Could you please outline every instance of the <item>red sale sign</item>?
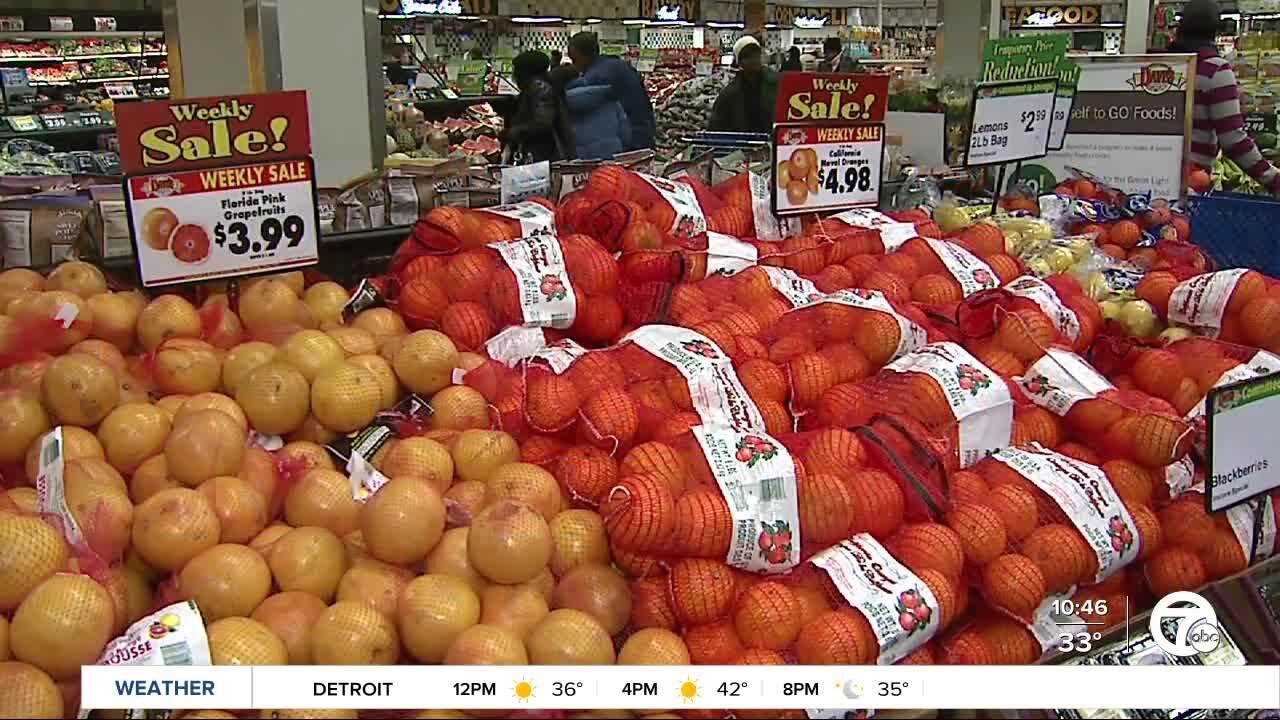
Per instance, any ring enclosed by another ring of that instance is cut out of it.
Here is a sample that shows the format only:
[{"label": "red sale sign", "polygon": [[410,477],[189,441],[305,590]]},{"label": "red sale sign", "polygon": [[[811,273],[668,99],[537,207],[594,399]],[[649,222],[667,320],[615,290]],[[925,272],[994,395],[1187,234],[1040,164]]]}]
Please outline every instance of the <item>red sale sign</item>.
[{"label": "red sale sign", "polygon": [[119,104],[115,111],[122,167],[126,174],[175,171],[241,163],[256,163],[309,156],[311,151],[306,91],[285,91],[274,93],[180,99]]},{"label": "red sale sign", "polygon": [[871,123],[883,122],[886,114],[889,88],[889,76],[880,74],[849,74],[786,72],[780,75],[774,123],[832,124]]}]

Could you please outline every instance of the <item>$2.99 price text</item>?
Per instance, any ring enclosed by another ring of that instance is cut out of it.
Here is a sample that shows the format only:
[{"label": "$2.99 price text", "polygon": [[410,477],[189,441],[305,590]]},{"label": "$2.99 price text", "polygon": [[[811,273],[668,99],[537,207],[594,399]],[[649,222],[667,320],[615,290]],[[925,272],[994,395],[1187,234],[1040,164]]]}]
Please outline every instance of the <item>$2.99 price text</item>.
[{"label": "$2.99 price text", "polygon": [[130,177],[127,182],[130,223],[143,282],[146,287],[207,280],[313,265],[319,258],[313,165],[310,160],[293,160],[242,166]]}]

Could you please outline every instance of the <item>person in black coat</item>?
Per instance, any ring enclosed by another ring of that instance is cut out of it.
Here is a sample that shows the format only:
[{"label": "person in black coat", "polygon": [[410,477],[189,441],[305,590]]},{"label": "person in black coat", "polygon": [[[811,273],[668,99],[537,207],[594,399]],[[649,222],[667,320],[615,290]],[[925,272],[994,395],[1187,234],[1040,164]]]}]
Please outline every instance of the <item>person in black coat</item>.
[{"label": "person in black coat", "polygon": [[512,161],[517,164],[559,160],[572,158],[574,153],[574,140],[563,93],[554,87],[548,73],[549,61],[547,55],[539,51],[525,51],[513,60],[514,81],[520,90],[515,107],[507,123],[503,139]]},{"label": "person in black coat", "polygon": [[793,45],[788,51],[786,58],[782,64],[780,70],[783,71],[803,71],[803,65],[799,48]]}]

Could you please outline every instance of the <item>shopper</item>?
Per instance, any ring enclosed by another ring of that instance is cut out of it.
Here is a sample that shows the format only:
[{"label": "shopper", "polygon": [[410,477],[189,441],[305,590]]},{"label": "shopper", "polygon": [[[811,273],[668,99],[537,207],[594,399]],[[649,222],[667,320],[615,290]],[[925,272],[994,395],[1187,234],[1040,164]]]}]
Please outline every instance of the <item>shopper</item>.
[{"label": "shopper", "polygon": [[1196,53],[1198,59],[1195,92],[1191,149],[1192,162],[1207,170],[1211,169],[1219,149],[1255,180],[1274,195],[1280,195],[1280,171],[1263,157],[1253,141],[1244,130],[1244,118],[1240,107],[1238,83],[1230,63],[1220,56],[1215,45],[1215,39],[1219,25],[1219,8],[1216,0],[1192,0],[1183,9],[1183,15],[1170,52]]},{"label": "shopper", "polygon": [[803,70],[803,65],[799,48],[793,45],[788,51],[785,59],[781,66],[781,71],[799,71]]},{"label": "shopper", "polygon": [[573,154],[575,146],[563,96],[553,87],[548,72],[549,58],[541,51],[525,51],[513,60],[514,79],[520,92],[504,132],[503,141],[512,163],[519,164],[566,159]]},{"label": "shopper", "polygon": [[655,148],[655,122],[653,108],[640,75],[628,64],[618,57],[601,55],[596,34],[584,31],[576,34],[570,39],[569,56],[582,74],[584,84],[591,86],[604,86],[608,88],[607,99],[621,103],[631,127],[630,140],[627,150]]},{"label": "shopper", "polygon": [[631,127],[627,116],[620,103],[608,98],[609,88],[603,85],[587,85],[574,65],[569,64],[552,69],[550,76],[553,87],[564,93],[572,124],[576,146],[575,158],[583,160],[607,159],[628,149],[631,138]]},{"label": "shopper", "polygon": [[550,53],[550,65],[552,72],[563,64],[563,56],[560,50],[554,48]]},{"label": "shopper", "polygon": [[712,110],[710,125],[711,131],[730,132],[771,133],[778,89],[777,74],[762,64],[762,47],[753,36],[745,35],[733,45],[735,62],[739,69],[736,75],[717,97]]},{"label": "shopper", "polygon": [[823,46],[823,58],[819,63],[818,72],[837,73],[854,73],[860,70],[858,63],[844,53],[841,38],[833,36],[825,40]]}]

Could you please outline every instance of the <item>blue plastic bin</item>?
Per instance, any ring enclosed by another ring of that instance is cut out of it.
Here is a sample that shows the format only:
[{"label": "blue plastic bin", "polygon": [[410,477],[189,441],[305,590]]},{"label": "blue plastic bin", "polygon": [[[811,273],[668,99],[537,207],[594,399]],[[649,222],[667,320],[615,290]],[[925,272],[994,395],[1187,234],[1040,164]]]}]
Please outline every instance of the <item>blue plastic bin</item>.
[{"label": "blue plastic bin", "polygon": [[1222,192],[1189,197],[1185,205],[1190,218],[1191,238],[1217,265],[1219,269],[1252,268],[1273,277],[1280,277],[1280,201],[1264,196]]}]

